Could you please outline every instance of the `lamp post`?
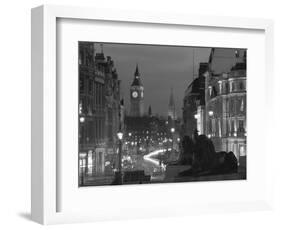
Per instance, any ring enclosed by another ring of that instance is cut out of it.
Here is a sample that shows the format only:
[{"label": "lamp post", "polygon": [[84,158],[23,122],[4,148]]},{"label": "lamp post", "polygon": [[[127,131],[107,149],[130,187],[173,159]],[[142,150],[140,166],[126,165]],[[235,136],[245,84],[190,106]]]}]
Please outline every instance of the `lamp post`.
[{"label": "lamp post", "polygon": [[119,145],[119,152],[118,167],[118,180],[119,184],[122,184],[122,144],[123,134],[120,130],[117,134]]},{"label": "lamp post", "polygon": [[214,114],[215,113],[211,110],[207,112],[209,113],[208,114],[210,118],[209,121],[209,126],[210,128],[208,129],[210,130],[211,127],[211,131],[212,132],[208,131],[209,132],[211,133],[209,133],[208,134],[208,138],[212,138],[211,137],[213,133],[212,126],[212,121]]},{"label": "lamp post", "polygon": [[[80,170],[81,176],[80,174],[81,182],[81,186],[85,185],[84,184],[85,170],[84,158],[85,159],[87,154],[84,152],[80,152],[82,149],[82,143],[85,141],[80,139],[79,144],[79,153],[80,151],[79,155],[81,164],[80,163],[81,172]],[[79,136],[82,136],[83,137],[82,129],[82,125],[85,121],[85,117],[84,116],[80,116],[79,119],[80,124],[81,122],[81,126],[79,128]],[[80,110],[79,113],[81,113]]]},{"label": "lamp post", "polygon": [[173,153],[173,148],[174,136],[175,128],[173,127],[171,128],[172,138],[172,144],[171,153]]}]

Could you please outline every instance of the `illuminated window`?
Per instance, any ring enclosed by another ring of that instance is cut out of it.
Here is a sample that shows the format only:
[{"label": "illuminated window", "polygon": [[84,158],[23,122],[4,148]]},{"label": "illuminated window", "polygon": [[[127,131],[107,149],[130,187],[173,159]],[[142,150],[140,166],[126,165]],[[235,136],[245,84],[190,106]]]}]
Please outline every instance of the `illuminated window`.
[{"label": "illuminated window", "polygon": [[219,85],[219,94],[223,93],[222,92],[222,81],[218,81]]},{"label": "illuminated window", "polygon": [[230,82],[230,87],[229,92],[235,91],[234,90],[234,82],[232,82],[234,81]]},{"label": "illuminated window", "polygon": [[222,135],[221,125],[221,121],[219,118],[218,123],[218,129],[219,137],[223,136]]},{"label": "illuminated window", "polygon": [[244,110],[244,100],[242,98],[240,106],[240,111],[243,112]]},{"label": "illuminated window", "polygon": [[246,156],[246,145],[242,144],[240,145],[239,146],[239,155],[242,156]]}]

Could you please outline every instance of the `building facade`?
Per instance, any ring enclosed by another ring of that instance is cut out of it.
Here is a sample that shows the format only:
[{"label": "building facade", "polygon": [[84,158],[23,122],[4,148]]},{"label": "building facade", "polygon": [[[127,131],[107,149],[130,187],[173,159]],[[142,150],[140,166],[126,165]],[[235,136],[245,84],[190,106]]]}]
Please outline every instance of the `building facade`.
[{"label": "building facade", "polygon": [[[231,57],[235,57],[236,62],[231,59],[232,66],[228,65],[224,62],[222,65],[228,66],[224,68],[220,67],[216,58],[211,56],[218,53],[214,48],[211,53],[209,69],[206,80],[205,98],[206,102],[205,110],[205,117],[206,123],[205,132],[208,137],[211,138],[217,151],[233,151],[239,161],[242,157],[246,156],[246,134],[247,136],[246,104],[246,50],[224,49],[226,50],[219,49],[220,55],[227,54]],[[225,71],[227,72],[219,72],[219,69]]]},{"label": "building facade", "polygon": [[117,127],[119,122],[118,117],[118,111],[120,99],[120,82],[116,71],[114,67],[114,64],[110,57],[105,58],[103,52],[95,53],[94,43],[88,42],[79,42],[79,165],[80,175],[89,176],[95,176],[104,175],[105,171],[105,163],[106,159],[109,154],[115,154],[114,148],[116,140]]}]

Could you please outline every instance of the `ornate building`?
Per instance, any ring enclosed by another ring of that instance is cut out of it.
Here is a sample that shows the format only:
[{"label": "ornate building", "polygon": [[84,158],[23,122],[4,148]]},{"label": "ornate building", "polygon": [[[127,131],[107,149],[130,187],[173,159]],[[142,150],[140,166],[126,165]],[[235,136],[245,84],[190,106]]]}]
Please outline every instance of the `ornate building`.
[{"label": "ornate building", "polygon": [[137,64],[134,76],[134,79],[131,85],[130,92],[130,116],[136,117],[140,117],[144,115],[144,88],[141,82],[139,70]]},{"label": "ornate building", "polygon": [[105,162],[108,155],[115,153],[114,149],[119,122],[118,113],[119,113],[120,91],[120,82],[116,71],[114,67],[114,64],[110,57],[105,58],[103,52],[97,53],[95,55],[94,43],[88,42],[79,42],[79,151],[80,175],[82,174],[86,176],[93,175],[104,175],[105,169]]},{"label": "ornate building", "polygon": [[206,80],[206,89],[205,93],[206,107],[206,133],[213,142],[217,151],[232,151],[240,162],[246,154],[246,132],[247,128],[246,123],[246,50],[224,49],[226,50],[219,49],[220,53],[228,54],[231,57],[235,57],[236,62],[231,59],[227,61],[233,63],[232,67],[224,63],[229,68],[225,68],[226,73],[217,71],[223,67],[219,67],[218,62],[213,55],[219,53],[214,49],[213,49],[210,56],[209,71]]}]

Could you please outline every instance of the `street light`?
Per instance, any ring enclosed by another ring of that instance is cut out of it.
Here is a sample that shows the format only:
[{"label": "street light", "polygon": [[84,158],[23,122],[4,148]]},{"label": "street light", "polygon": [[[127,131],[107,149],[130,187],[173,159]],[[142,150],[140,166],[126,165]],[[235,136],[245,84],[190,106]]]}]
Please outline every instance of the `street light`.
[{"label": "street light", "polygon": [[123,134],[120,130],[117,134],[118,139],[122,141],[123,137]]},{"label": "street light", "polygon": [[214,112],[212,111],[210,111],[208,112],[209,116],[213,116]]},{"label": "street light", "polygon": [[173,153],[173,146],[174,142],[173,144],[174,140],[174,136],[173,133],[175,132],[175,128],[173,127],[171,128],[172,138],[172,144],[171,153]]},{"label": "street light", "polygon": [[85,119],[85,117],[80,117],[80,122],[83,123],[84,123]]},{"label": "street light", "polygon": [[119,142],[119,152],[118,167],[119,170],[118,175],[118,180],[119,184],[122,184],[122,144],[123,134],[120,130],[117,134],[117,135]]}]

